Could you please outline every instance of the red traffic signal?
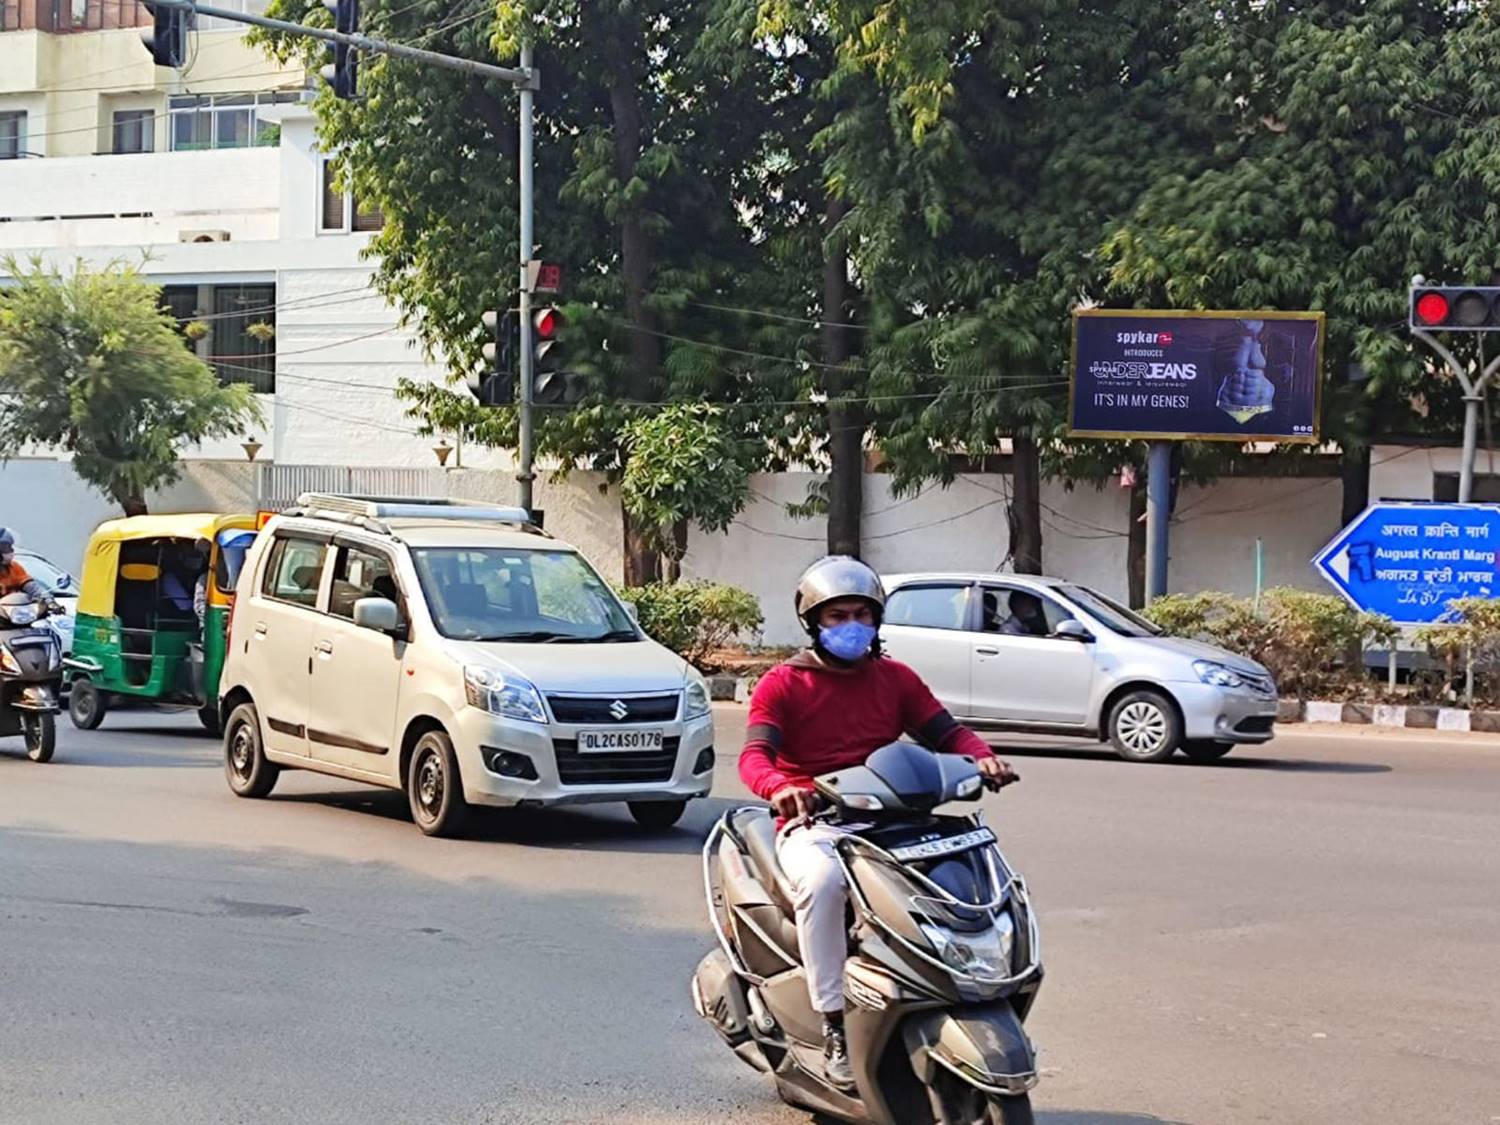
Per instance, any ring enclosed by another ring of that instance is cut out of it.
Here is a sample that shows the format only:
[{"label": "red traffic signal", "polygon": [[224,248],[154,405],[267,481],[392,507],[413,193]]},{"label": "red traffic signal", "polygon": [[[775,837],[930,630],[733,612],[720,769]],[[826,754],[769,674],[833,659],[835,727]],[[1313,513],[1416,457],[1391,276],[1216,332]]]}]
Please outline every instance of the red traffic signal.
[{"label": "red traffic signal", "polygon": [[1500,331],[1500,287],[1492,286],[1464,287],[1425,287],[1411,289],[1409,325],[1412,329],[1430,329],[1448,331]]},{"label": "red traffic signal", "polygon": [[564,319],[560,311],[555,308],[548,307],[537,310],[533,315],[533,324],[535,336],[538,343],[554,340],[564,324]]}]

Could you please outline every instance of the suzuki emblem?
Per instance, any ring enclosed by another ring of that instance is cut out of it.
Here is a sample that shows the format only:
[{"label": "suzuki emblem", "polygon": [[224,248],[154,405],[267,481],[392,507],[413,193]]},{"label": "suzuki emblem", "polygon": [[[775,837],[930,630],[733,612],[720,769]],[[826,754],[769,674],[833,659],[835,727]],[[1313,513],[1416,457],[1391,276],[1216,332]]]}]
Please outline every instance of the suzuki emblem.
[{"label": "suzuki emblem", "polygon": [[618,699],[613,701],[609,708],[610,715],[617,721],[624,721],[629,714],[629,710],[626,704],[622,701]]}]

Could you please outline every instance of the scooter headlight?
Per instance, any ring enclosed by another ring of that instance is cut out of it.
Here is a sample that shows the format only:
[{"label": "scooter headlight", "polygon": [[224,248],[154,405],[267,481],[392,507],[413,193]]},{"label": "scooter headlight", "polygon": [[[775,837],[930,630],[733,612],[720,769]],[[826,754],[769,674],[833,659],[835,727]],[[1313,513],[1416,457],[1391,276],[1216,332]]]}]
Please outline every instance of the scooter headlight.
[{"label": "scooter headlight", "polygon": [[20,626],[29,626],[37,621],[37,611],[33,604],[9,606],[6,614],[13,625]]},{"label": "scooter headlight", "polygon": [[959,933],[938,925],[922,924],[921,929],[943,963],[956,973],[984,983],[996,983],[1010,977],[1015,928],[1011,914],[1007,910],[998,915],[989,929],[975,933]]}]

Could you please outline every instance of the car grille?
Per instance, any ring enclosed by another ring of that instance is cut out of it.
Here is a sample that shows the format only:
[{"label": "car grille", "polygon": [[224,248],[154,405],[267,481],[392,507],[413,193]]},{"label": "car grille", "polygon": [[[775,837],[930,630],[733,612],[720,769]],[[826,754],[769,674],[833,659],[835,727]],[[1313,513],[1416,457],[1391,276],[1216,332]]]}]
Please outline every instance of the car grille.
[{"label": "car grille", "polygon": [[1274,681],[1268,676],[1259,676],[1237,671],[1236,673],[1253,693],[1268,698],[1275,697],[1277,693]]},{"label": "car grille", "polygon": [[604,724],[656,722],[668,722],[677,718],[679,695],[675,693],[645,696],[611,695],[591,696],[547,695],[548,703],[557,722],[567,724]]},{"label": "car grille", "polygon": [[662,751],[580,753],[576,740],[554,739],[553,744],[559,779],[563,785],[628,784],[668,781],[673,774],[680,743],[680,737],[665,737]]},{"label": "car grille", "polygon": [[1274,719],[1269,716],[1254,716],[1243,720],[1234,728],[1238,733],[1247,734],[1267,734],[1273,730]]}]

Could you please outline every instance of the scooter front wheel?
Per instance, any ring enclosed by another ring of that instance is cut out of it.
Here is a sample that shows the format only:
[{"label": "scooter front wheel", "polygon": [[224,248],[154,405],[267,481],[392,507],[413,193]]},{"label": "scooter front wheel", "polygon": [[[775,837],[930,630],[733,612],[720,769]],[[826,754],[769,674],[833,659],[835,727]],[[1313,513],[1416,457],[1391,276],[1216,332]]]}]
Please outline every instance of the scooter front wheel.
[{"label": "scooter front wheel", "polygon": [[1035,1120],[1028,1095],[1024,1094],[1013,1096],[993,1096],[990,1100],[990,1112],[989,1125],[1034,1125]]},{"label": "scooter front wheel", "polygon": [[56,731],[55,716],[50,713],[28,713],[23,718],[23,732],[28,757],[32,762],[45,763],[51,760],[55,751],[56,741]]}]

